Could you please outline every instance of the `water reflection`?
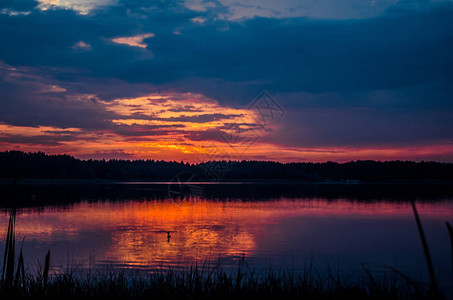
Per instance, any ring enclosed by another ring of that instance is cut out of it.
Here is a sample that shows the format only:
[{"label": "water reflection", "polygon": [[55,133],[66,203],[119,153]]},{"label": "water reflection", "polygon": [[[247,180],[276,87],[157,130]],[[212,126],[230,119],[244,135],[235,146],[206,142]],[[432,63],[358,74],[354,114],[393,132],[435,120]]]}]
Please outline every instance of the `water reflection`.
[{"label": "water reflection", "polygon": [[[282,199],[249,202],[239,201],[215,201],[195,199],[177,204],[169,200],[150,201],[100,202],[81,202],[65,207],[48,207],[38,210],[27,208],[19,209],[17,217],[17,231],[18,241],[24,239],[24,250],[29,264],[40,259],[49,248],[52,253],[52,265],[65,267],[68,263],[86,267],[90,265],[119,265],[137,268],[171,267],[175,268],[188,266],[196,261],[213,263],[220,257],[228,268],[244,255],[251,264],[262,265],[287,263],[301,267],[311,255],[324,262],[338,262],[349,267],[358,265],[362,261],[389,263],[412,268],[411,260],[423,259],[421,249],[409,203],[374,202],[364,203],[340,199],[333,201],[322,199]],[[453,202],[419,203],[418,208],[434,251],[434,257],[448,258],[448,238],[442,234],[443,222],[453,218]],[[7,218],[3,217],[0,222],[0,235],[6,236]]]},{"label": "water reflection", "polygon": [[[68,260],[86,265],[91,257],[97,265],[108,263],[147,268],[163,266],[185,266],[195,261],[216,260],[220,258],[235,260],[242,256],[265,263],[275,261],[279,264],[285,256],[289,261],[306,260],[310,253],[317,255],[330,254],[332,259],[360,254],[373,256],[373,246],[380,257],[388,255],[390,250],[396,257],[411,247],[419,248],[410,205],[406,203],[396,203],[382,202],[362,203],[344,200],[328,201],[321,199],[299,199],[293,200],[281,199],[264,202],[222,201],[201,200],[184,202],[180,205],[170,201],[143,201],[78,203],[62,209],[51,207],[37,211],[25,208],[18,211],[17,220],[17,230],[18,240],[25,238],[24,246],[26,253],[41,254],[49,248],[52,250],[54,263],[64,265]],[[451,202],[421,203],[418,207],[430,237],[432,227],[452,218],[453,206]],[[0,235],[6,236],[7,218],[2,218],[0,224]],[[439,232],[430,238],[436,241]]]}]

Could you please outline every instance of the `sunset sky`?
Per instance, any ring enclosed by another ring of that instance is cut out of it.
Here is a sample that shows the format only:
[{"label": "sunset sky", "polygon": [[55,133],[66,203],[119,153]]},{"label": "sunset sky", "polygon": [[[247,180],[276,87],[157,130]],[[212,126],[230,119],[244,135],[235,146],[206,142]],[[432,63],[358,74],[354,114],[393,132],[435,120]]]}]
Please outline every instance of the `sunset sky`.
[{"label": "sunset sky", "polygon": [[290,161],[346,161],[362,159],[389,160],[431,160],[453,163],[453,1],[443,0],[260,0],[237,1],[227,0],[148,1],[144,0],[0,0],[0,150],[44,151],[49,154],[69,154],[81,159],[157,159],[196,162],[217,159],[248,159]]}]

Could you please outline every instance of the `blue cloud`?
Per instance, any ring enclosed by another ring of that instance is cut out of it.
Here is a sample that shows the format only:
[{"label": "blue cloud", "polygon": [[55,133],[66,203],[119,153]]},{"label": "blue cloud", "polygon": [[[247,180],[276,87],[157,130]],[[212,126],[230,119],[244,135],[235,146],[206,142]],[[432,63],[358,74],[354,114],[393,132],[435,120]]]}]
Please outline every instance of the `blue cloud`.
[{"label": "blue cloud", "polygon": [[[198,78],[215,79],[235,83],[250,82],[274,91],[312,92],[343,91],[362,89],[391,89],[433,82],[449,82],[452,78],[452,68],[453,28],[450,16],[453,12],[453,5],[445,4],[425,11],[413,10],[398,11],[392,10],[382,16],[363,20],[331,20],[253,18],[240,23],[213,19],[211,12],[194,12],[169,5],[146,12],[128,2],[127,12],[121,7],[114,6],[97,14],[82,16],[70,10],[60,10],[41,12],[36,10],[29,16],[1,16],[0,36],[8,43],[2,43],[0,59],[12,65],[22,64],[63,68],[80,68],[97,77],[110,76],[128,81],[155,84],[169,83],[187,78]],[[152,55],[145,55],[144,49],[134,49],[112,43],[110,39],[119,36],[130,36],[150,31],[156,36],[145,40]],[[92,51],[78,52],[70,47],[80,41],[84,41],[92,46]],[[201,25],[190,20],[200,14],[208,20]],[[131,6],[141,13],[134,15]],[[182,34],[174,34],[176,29]]]}]

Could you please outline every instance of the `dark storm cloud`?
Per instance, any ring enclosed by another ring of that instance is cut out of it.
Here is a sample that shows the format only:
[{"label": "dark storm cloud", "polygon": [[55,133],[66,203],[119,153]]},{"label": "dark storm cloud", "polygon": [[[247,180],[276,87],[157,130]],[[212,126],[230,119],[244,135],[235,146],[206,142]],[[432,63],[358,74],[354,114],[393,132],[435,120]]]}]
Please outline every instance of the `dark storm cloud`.
[{"label": "dark storm cloud", "polygon": [[[97,13],[84,16],[69,10],[34,11],[28,16],[0,16],[0,34],[4,42],[0,47],[2,60],[10,64],[44,65],[60,68],[76,68],[81,72],[97,77],[113,77],[132,82],[143,82],[158,85],[193,78],[217,79],[238,84],[248,83],[275,91],[306,92],[347,91],[361,89],[392,89],[434,82],[447,83],[453,79],[452,63],[453,8],[452,4],[434,5],[427,10],[389,9],[383,16],[361,20],[312,20],[304,18],[283,19],[255,18],[239,22],[231,22],[213,19],[213,12],[192,12],[171,2],[143,11],[143,2],[125,1],[121,5],[102,10]],[[151,31],[156,36],[145,39],[148,49],[115,44],[109,39],[120,36],[130,36]],[[81,40],[92,46],[91,51],[76,51],[71,47]],[[65,72],[57,77],[63,80],[77,75]],[[190,20],[199,15],[207,19],[201,24]],[[177,29],[182,34],[172,34]],[[206,87],[205,94],[212,92]]]},{"label": "dark storm cloud", "polygon": [[163,136],[181,132],[185,126],[179,124],[177,125],[137,125],[133,126],[121,125],[115,125],[111,131],[115,133],[124,137],[130,137],[134,140],[134,137],[140,137],[141,140],[143,137],[152,136]]},{"label": "dark storm cloud", "polygon": [[222,137],[223,131],[216,129],[211,130],[199,131],[194,131],[186,133],[184,136],[188,139],[194,141],[210,141],[223,142],[224,144],[225,140]]},{"label": "dark storm cloud", "polygon": [[73,127],[97,129],[103,128],[107,126],[106,119],[113,116],[91,100],[91,96],[76,94],[69,91],[65,91],[59,85],[55,85],[55,80],[51,79],[40,71],[33,68],[12,68],[11,66],[0,63],[0,104],[2,108],[0,111],[0,120],[10,125],[23,126],[54,126],[64,128]]},{"label": "dark storm cloud", "polygon": [[260,138],[264,141],[288,146],[327,147],[334,145],[341,147],[370,147],[391,146],[395,147],[423,145],[435,145],[440,142],[447,145],[452,143],[447,141],[453,136],[453,120],[451,111],[441,111],[432,109],[420,111],[413,111],[406,109],[382,109],[352,108],[312,108],[293,110],[285,115],[284,123],[267,136]]},{"label": "dark storm cloud", "polygon": [[198,109],[191,105],[184,105],[186,106],[172,109],[168,109],[168,111],[173,112],[202,112],[202,110]]},{"label": "dark storm cloud", "polygon": [[61,142],[73,140],[73,136],[69,135],[64,135],[50,136],[52,135],[44,136],[28,136],[8,135],[4,135],[0,137],[0,143],[17,144],[29,144],[45,146],[57,146],[61,145]]}]

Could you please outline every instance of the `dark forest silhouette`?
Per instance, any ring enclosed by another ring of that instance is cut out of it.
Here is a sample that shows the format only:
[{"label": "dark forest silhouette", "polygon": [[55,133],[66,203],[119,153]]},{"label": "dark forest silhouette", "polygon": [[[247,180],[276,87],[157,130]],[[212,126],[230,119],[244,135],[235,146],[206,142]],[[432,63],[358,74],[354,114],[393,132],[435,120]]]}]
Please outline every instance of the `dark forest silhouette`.
[{"label": "dark forest silhouette", "polygon": [[68,155],[47,155],[43,152],[27,153],[17,151],[0,152],[0,178],[38,178],[61,179],[98,179],[121,180],[173,180],[177,174],[185,174],[193,180],[287,180],[322,181],[346,181],[350,180],[369,181],[416,180],[453,180],[453,163],[399,161],[389,161],[383,162],[366,160],[343,163],[328,162],[322,163],[284,163],[269,161],[213,161],[196,164],[180,162],[156,160],[80,160]]}]

